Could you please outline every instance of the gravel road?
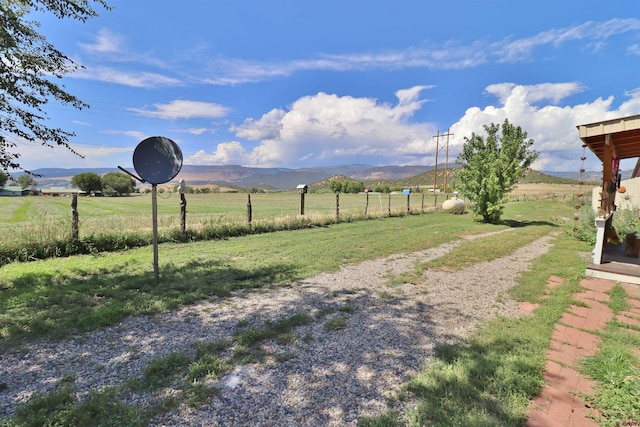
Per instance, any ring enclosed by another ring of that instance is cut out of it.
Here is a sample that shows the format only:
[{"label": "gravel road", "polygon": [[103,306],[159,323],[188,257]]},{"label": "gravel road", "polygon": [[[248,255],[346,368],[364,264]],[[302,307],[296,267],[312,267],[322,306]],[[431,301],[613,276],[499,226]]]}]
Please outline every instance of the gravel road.
[{"label": "gravel road", "polygon": [[[42,340],[1,353],[0,382],[8,386],[0,392],[0,420],[8,417],[34,394],[55,389],[65,380],[75,379],[79,398],[87,395],[88,391],[121,384],[129,378],[140,377],[151,360],[179,350],[193,356],[195,342],[209,342],[232,337],[240,327],[263,326],[265,321],[281,319],[296,313],[310,313],[314,320],[311,324],[295,327],[292,342],[264,341],[263,350],[274,355],[261,363],[240,365],[221,379],[207,383],[222,390],[198,410],[183,405],[152,420],[152,426],[355,426],[361,417],[391,409],[403,412],[411,402],[392,399],[400,386],[429,361],[437,344],[463,341],[482,321],[499,316],[520,316],[519,304],[509,298],[505,292],[536,258],[549,250],[553,236],[541,238],[505,257],[452,272],[428,270],[425,274],[426,283],[391,286],[387,277],[411,270],[415,264],[444,256],[465,239],[410,254],[400,254],[343,267],[338,271],[309,278],[293,286],[239,293],[224,299],[216,298],[158,316],[132,317],[115,326],[57,342]],[[168,387],[155,394],[129,394],[126,401],[140,405],[180,391]],[[345,321],[343,330],[326,329],[325,322],[338,317]]]}]

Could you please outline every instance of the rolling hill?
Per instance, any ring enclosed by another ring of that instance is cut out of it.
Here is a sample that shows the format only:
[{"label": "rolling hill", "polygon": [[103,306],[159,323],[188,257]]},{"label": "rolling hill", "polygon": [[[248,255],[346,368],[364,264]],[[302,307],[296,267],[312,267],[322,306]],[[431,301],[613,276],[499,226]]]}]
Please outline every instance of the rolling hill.
[{"label": "rolling hill", "polygon": [[[187,184],[192,186],[215,185],[240,189],[248,189],[253,188],[269,190],[283,190],[295,188],[297,185],[319,183],[315,187],[320,187],[332,177],[338,176],[363,182],[369,187],[384,184],[394,187],[425,187],[432,186],[434,181],[434,166],[377,166],[352,164],[348,165],[293,169],[283,168],[257,168],[234,165],[218,166],[206,166],[184,165],[178,175],[171,183],[176,183],[183,178]],[[100,175],[110,172],[121,172],[116,168],[75,168],[71,169],[55,168],[46,168],[32,171],[42,176],[36,178],[39,187],[70,187],[72,177],[82,172],[93,172]],[[564,183],[574,183],[581,178],[579,173],[530,171],[521,182]],[[455,165],[449,165],[447,172],[448,185],[455,185]],[[584,174],[583,180],[589,182],[599,182],[599,173],[588,172]],[[437,169],[437,182],[440,187],[444,182],[444,167]],[[132,167],[126,169],[135,172]]]}]

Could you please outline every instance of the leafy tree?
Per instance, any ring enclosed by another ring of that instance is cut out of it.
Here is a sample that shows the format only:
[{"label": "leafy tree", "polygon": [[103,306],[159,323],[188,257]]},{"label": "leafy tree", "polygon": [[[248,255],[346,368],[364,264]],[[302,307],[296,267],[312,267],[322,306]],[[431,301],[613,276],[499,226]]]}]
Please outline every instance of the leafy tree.
[{"label": "leafy tree", "polygon": [[343,189],[342,189],[344,193],[349,193],[356,194],[364,191],[365,187],[363,183],[353,180],[349,180],[343,185]]},{"label": "leafy tree", "polygon": [[94,192],[102,190],[102,181],[101,177],[97,174],[93,172],[86,172],[73,176],[71,182],[72,186],[79,188],[79,189],[88,193]]},{"label": "leafy tree", "polygon": [[373,189],[374,192],[385,193],[389,193],[391,190],[389,185],[385,184],[377,184]]},{"label": "leafy tree", "polygon": [[343,184],[343,180],[333,180],[329,182],[329,187],[331,191],[335,193],[337,192],[341,192]]},{"label": "leafy tree", "polygon": [[1,171],[0,172],[0,188],[4,187],[9,178],[7,174],[6,174]]},{"label": "leafy tree", "polygon": [[345,179],[340,180],[333,180],[329,183],[329,187],[332,192],[355,193],[364,191],[365,187],[363,183],[353,180]]},{"label": "leafy tree", "polygon": [[80,66],[47,41],[46,37],[36,31],[40,24],[27,18],[33,12],[50,12],[60,19],[69,18],[83,22],[98,15],[89,3],[94,2],[109,10],[106,0],[0,0],[0,86],[2,93],[0,100],[0,170],[18,169],[30,173],[19,164],[20,153],[16,149],[16,142],[10,136],[29,142],[36,142],[48,147],[61,146],[78,155],[67,142],[75,134],[58,128],[48,127],[45,123],[48,117],[44,107],[51,100],[80,109],[88,107],[84,102],[69,93],[55,81],[76,70]]},{"label": "leafy tree", "polygon": [[135,180],[125,173],[115,172],[107,172],[102,178],[102,187],[106,195],[115,196],[128,195],[134,192],[136,183]]},{"label": "leafy tree", "polygon": [[25,189],[30,187],[34,187],[38,184],[34,177],[28,174],[22,174],[17,180],[18,184],[20,185],[22,189]]},{"label": "leafy tree", "polygon": [[503,212],[505,195],[538,157],[538,153],[530,148],[534,145],[533,139],[527,139],[527,133],[518,126],[511,125],[507,118],[502,125],[494,124],[485,127],[486,137],[472,133],[470,138],[465,137],[465,144],[456,161],[461,167],[458,173],[460,192],[473,202],[471,206],[476,221],[490,223],[498,222]]}]

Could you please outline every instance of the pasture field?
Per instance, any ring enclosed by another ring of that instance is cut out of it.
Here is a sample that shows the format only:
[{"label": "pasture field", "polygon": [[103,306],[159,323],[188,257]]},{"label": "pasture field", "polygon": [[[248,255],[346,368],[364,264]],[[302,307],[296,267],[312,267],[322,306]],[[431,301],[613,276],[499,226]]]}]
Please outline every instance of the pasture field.
[{"label": "pasture field", "polygon": [[[231,193],[186,194],[186,229],[221,223],[248,223],[248,198],[250,197],[253,223],[273,221],[279,218],[298,217],[300,212],[300,194],[292,192],[260,194]],[[56,237],[67,236],[71,228],[71,197],[26,196],[26,197],[0,197],[0,243],[5,239],[14,239],[24,233],[46,235],[60,233]],[[152,203],[151,194],[138,194],[127,197],[78,197],[78,208],[80,236],[90,233],[140,231],[150,231],[152,227]],[[363,216],[366,208],[367,216],[382,216],[407,212],[407,196],[402,194],[370,194],[367,202],[366,194],[339,194],[339,214],[341,219]],[[159,193],[157,199],[159,232],[180,227],[180,195],[175,193]],[[304,196],[304,216],[311,218],[336,216],[336,195],[329,193],[311,193]],[[435,197],[428,194],[414,193],[409,197],[410,211],[417,212],[433,208],[445,200],[444,194]]]}]

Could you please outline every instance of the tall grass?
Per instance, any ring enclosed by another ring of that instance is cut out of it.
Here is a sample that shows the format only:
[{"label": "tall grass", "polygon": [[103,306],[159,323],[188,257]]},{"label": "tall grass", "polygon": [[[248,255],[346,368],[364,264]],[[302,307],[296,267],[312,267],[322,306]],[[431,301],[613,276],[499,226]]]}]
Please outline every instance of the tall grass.
[{"label": "tall grass", "polygon": [[[425,209],[420,195],[415,197],[417,206],[406,207],[406,196],[393,196],[393,205],[386,199],[372,197],[365,214],[365,199],[363,195],[341,194],[339,201],[339,212],[336,216],[336,196],[332,194],[319,194],[307,195],[305,203],[305,215],[299,215],[299,196],[296,192],[252,195],[252,221],[248,222],[248,195],[232,194],[188,195],[186,230],[181,232],[178,200],[160,197],[158,201],[158,242],[188,242],[217,239],[284,230],[293,230],[372,218],[422,213]],[[12,198],[6,207],[11,214],[0,221],[0,266],[12,262],[21,262],[39,259],[122,250],[149,245],[153,240],[149,196],[142,195],[122,198],[80,198],[78,202],[80,236],[77,240],[72,237],[70,214],[69,198],[32,197]]]}]

